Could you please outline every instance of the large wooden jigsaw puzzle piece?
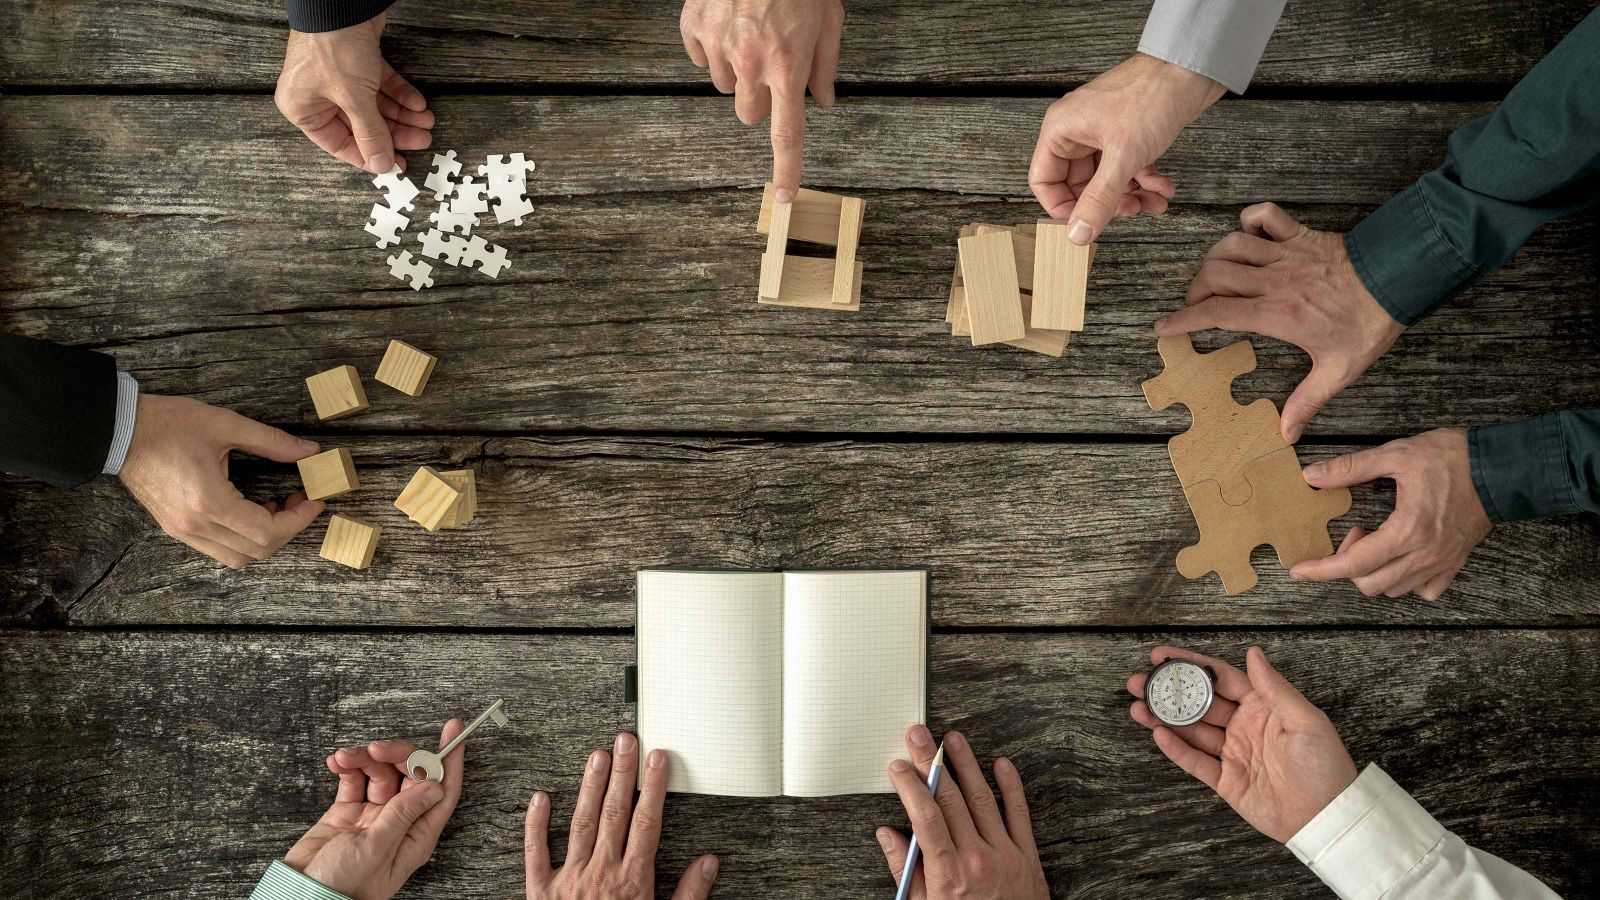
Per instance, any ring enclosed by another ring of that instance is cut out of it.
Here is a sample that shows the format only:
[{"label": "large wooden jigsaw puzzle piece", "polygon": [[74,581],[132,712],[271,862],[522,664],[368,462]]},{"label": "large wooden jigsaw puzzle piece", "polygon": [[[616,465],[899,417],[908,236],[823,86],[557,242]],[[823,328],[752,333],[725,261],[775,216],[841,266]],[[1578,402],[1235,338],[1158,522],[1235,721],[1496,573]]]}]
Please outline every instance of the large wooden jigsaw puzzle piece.
[{"label": "large wooden jigsaw puzzle piece", "polygon": [[1225,503],[1238,506],[1250,500],[1251,486],[1244,474],[1245,464],[1290,446],[1282,437],[1279,412],[1271,400],[1263,397],[1244,407],[1234,400],[1231,391],[1233,379],[1255,369],[1256,361],[1251,343],[1244,339],[1212,353],[1197,353],[1188,334],[1159,338],[1158,349],[1166,366],[1161,374],[1142,383],[1148,406],[1158,411],[1180,402],[1190,410],[1191,428],[1168,441],[1169,457],[1184,489],[1210,481],[1217,484]]},{"label": "large wooden jigsaw puzzle piece", "polygon": [[1250,462],[1243,469],[1251,489],[1248,501],[1239,505],[1227,504],[1217,483],[1209,481],[1185,487],[1185,495],[1200,529],[1200,542],[1179,551],[1176,567],[1184,577],[1192,579],[1217,571],[1227,595],[1237,595],[1257,585],[1257,574],[1250,562],[1253,549],[1263,544],[1271,544],[1285,569],[1305,560],[1326,557],[1334,551],[1327,527],[1329,521],[1349,511],[1352,498],[1347,488],[1314,489],[1306,484],[1293,446],[1286,447]]}]

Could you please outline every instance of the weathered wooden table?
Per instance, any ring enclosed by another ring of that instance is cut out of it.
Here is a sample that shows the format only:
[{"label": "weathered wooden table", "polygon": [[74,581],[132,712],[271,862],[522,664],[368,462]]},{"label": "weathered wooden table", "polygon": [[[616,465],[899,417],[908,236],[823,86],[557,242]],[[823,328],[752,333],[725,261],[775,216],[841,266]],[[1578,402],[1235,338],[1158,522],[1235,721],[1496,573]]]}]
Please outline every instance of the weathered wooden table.
[{"label": "weathered wooden table", "polygon": [[[1466,840],[1525,866],[1570,898],[1599,892],[1594,698],[1600,690],[1600,524],[1572,517],[1497,530],[1439,603],[1362,597],[1351,585],[1290,584],[1264,549],[1262,585],[1240,598],[1177,576],[1171,558],[1196,533],[1162,446],[1186,414],[1149,412],[1137,384],[1160,369],[1150,330],[1245,203],[1273,198],[1316,227],[1343,229],[1442,158],[1444,135],[1485,110],[1593,5],[1589,2],[1308,3],[1289,9],[1248,96],[1222,101],[1183,135],[1164,160],[1181,191],[1169,216],[1118,223],[1096,258],[1087,328],[1061,360],[953,340],[940,321],[960,223],[1036,217],[1025,180],[1040,117],[1051,99],[1130,52],[1148,3],[851,0],[838,109],[810,114],[806,183],[866,197],[863,308],[855,316],[756,306],[758,189],[770,170],[764,132],[744,129],[681,53],[675,2],[401,2],[393,11],[385,50],[439,113],[434,146],[468,157],[522,150],[538,161],[536,213],[519,229],[496,229],[514,264],[497,282],[457,272],[421,294],[392,279],[361,226],[374,189],[313,148],[272,107],[285,30],[275,0],[38,1],[0,7],[0,328],[108,350],[152,392],[187,394],[354,450],[365,485],[336,507],[391,524],[370,572],[342,570],[317,558],[320,524],[266,563],[224,571],[168,539],[108,480],[71,493],[0,479],[0,894],[33,898],[241,896],[333,796],[321,759],[331,747],[377,736],[429,737],[442,719],[505,695],[514,725],[472,744],[464,804],[407,896],[507,897],[519,894],[522,809],[534,788],[550,789],[566,814],[586,752],[631,723],[618,678],[632,651],[631,571],[640,565],[821,566],[928,564],[935,573],[932,720],[1020,763],[1057,897],[1326,896],[1310,873],[1165,760],[1128,714],[1123,681],[1157,641],[1177,641],[1237,660],[1254,641],[1338,724],[1358,762],[1379,761]],[[1592,214],[1545,228],[1507,268],[1411,333],[1318,419],[1301,452],[1310,459],[1447,424],[1493,422],[1596,401],[1600,243]],[[670,874],[703,850],[723,857],[719,897],[888,896],[873,826],[905,822],[891,796],[813,800],[671,799],[659,869]],[[316,424],[301,379],[340,363],[371,373],[391,336],[441,355],[432,384],[416,401],[372,385],[370,413]],[[470,529],[430,535],[398,521],[388,503],[420,462],[478,468],[481,516]],[[1237,387],[1281,400],[1307,367],[1295,349],[1258,338],[1259,369]],[[241,460],[246,492],[288,492],[290,470]],[[1381,522],[1393,491],[1359,489],[1348,524]]]}]

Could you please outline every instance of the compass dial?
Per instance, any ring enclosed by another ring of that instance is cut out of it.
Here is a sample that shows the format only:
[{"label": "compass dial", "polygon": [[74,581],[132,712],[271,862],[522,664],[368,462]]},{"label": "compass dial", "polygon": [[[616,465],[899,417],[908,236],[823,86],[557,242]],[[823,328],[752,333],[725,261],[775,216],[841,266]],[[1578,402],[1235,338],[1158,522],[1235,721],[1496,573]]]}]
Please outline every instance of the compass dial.
[{"label": "compass dial", "polygon": [[1200,665],[1184,660],[1173,659],[1160,664],[1149,676],[1145,691],[1145,700],[1150,709],[1159,720],[1171,726],[1187,726],[1199,721],[1210,708],[1214,694],[1211,677]]}]

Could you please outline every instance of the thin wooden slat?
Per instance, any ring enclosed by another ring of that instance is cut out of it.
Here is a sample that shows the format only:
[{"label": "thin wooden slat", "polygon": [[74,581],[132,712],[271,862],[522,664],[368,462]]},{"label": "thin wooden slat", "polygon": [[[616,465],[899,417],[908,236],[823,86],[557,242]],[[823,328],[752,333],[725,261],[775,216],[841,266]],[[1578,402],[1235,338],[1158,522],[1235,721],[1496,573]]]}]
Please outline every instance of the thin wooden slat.
[{"label": "thin wooden slat", "polygon": [[1026,328],[1022,314],[1012,236],[1009,232],[991,232],[960,238],[958,242],[971,338],[973,346],[1020,339],[1025,336]]},{"label": "thin wooden slat", "polygon": [[864,203],[859,197],[843,197],[841,203],[831,302],[841,305],[849,305],[853,300],[859,306],[859,277],[856,273],[856,258],[864,211]]},{"label": "thin wooden slat", "polygon": [[[839,195],[800,187],[790,205],[789,238],[831,246],[835,245],[840,236],[842,202],[845,198]],[[757,224],[758,234],[769,234],[775,202],[773,183],[764,184]]]},{"label": "thin wooden slat", "polygon": [[1094,251],[1093,245],[1077,245],[1067,239],[1068,225],[1064,222],[1040,222],[1037,227],[1035,246],[1033,286],[1034,300],[1030,324],[1037,328],[1082,331],[1084,324],[1084,308],[1089,262]]},{"label": "thin wooden slat", "polygon": [[770,305],[855,312],[860,309],[860,293],[864,266],[859,261],[852,266],[851,288],[846,303],[836,303],[833,291],[837,282],[836,263],[832,259],[794,256],[786,256],[783,266],[785,273],[784,288],[781,296],[774,299],[760,298],[759,303]]},{"label": "thin wooden slat", "polygon": [[[237,572],[220,567],[167,537],[113,480],[103,479],[70,493],[9,477],[0,483],[0,619],[90,626],[264,624],[411,627],[628,627],[633,621],[633,571],[639,566],[822,567],[931,567],[935,625],[972,627],[1501,624],[1522,626],[1600,624],[1600,518],[1577,516],[1498,527],[1473,554],[1440,603],[1363,597],[1352,585],[1291,582],[1266,547],[1256,550],[1260,587],[1238,597],[1226,598],[1215,576],[1189,582],[1176,571],[1175,554],[1199,536],[1163,444],[928,440],[801,443],[676,437],[558,438],[423,437],[408,439],[344,436],[362,470],[363,489],[332,502],[331,509],[385,526],[376,578],[341,570],[317,558],[320,523],[269,559]],[[423,463],[445,470],[474,467],[480,512],[468,528],[428,533],[410,523],[390,503]],[[232,464],[246,497],[280,499],[298,488],[292,467],[239,458]],[[1352,525],[1379,526],[1392,506],[1392,488],[1382,483],[1354,489],[1355,509],[1333,523],[1336,542]],[[1064,360],[1005,349],[959,348],[961,354],[1040,362],[1065,378],[1082,352],[1076,340]],[[1358,447],[1301,446],[1301,461],[1309,463]]]},{"label": "thin wooden slat", "polygon": [[[0,859],[11,895],[53,900],[91,896],[239,897],[321,814],[336,792],[323,758],[332,749],[381,737],[428,741],[448,716],[473,714],[491,697],[504,697],[509,723],[467,742],[464,796],[436,852],[405,891],[414,896],[499,899],[522,891],[524,809],[534,789],[550,792],[558,862],[587,753],[631,725],[632,712],[622,701],[621,668],[634,657],[630,635],[302,634],[34,634],[0,633],[0,726],[8,736],[7,790],[0,794]],[[1587,629],[1554,631],[1159,634],[934,634],[931,643],[931,727],[962,730],[985,763],[1002,754],[1015,761],[1025,783],[1037,845],[1057,898],[1316,897],[1327,892],[1291,854],[1244,823],[1205,787],[1170,764],[1127,713],[1126,675],[1144,669],[1157,641],[1177,641],[1241,664],[1246,647],[1259,643],[1286,677],[1333,719],[1358,766],[1376,761],[1462,840],[1534,873],[1564,897],[1591,896],[1600,885],[1591,862],[1600,852],[1591,814],[1600,800],[1600,767],[1592,750],[1592,697],[1600,664],[1600,636]],[[801,800],[672,795],[667,802],[657,873],[663,894],[696,855],[712,851],[722,860],[715,896],[799,899],[886,896],[893,886],[872,832],[883,825],[906,829],[906,814],[892,794]]]},{"label": "thin wooden slat", "polygon": [[776,203],[771,219],[766,250],[761,258],[758,298],[766,300],[777,300],[782,292],[782,279],[788,244],[790,219],[794,203]]},{"label": "thin wooden slat", "polygon": [[[678,0],[591,0],[582,4],[497,0],[461,0],[446,7],[401,3],[391,8],[383,42],[385,55],[403,75],[420,84],[509,84],[662,85],[708,88],[706,73],[692,66],[681,47]],[[133,6],[108,0],[54,0],[0,5],[0,28],[7,37],[7,52],[0,55],[0,84],[204,87],[271,90],[281,67],[287,23],[277,0],[153,0]],[[1560,0],[1533,5],[1480,0],[1430,0],[1377,6],[1350,0],[1288,6],[1255,76],[1251,90],[1301,86],[1422,85],[1510,85],[1533,65],[1593,7],[1587,0]],[[1050,91],[1092,78],[1134,51],[1150,5],[1144,0],[1039,5],[1031,0],[968,0],[907,5],[899,0],[851,0],[840,56],[840,79],[846,84],[885,82],[924,85],[1027,85]],[[1058,52],[1068,38],[1074,52]]]}]

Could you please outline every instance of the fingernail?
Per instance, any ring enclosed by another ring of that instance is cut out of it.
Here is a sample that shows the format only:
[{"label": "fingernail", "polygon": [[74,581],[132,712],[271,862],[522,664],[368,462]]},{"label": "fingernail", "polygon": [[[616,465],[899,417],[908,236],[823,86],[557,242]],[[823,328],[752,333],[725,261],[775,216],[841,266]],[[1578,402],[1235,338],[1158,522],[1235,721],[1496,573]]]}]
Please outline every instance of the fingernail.
[{"label": "fingernail", "polygon": [[886,832],[879,832],[876,836],[883,851],[887,853],[892,849],[892,841]]},{"label": "fingernail", "polygon": [[605,759],[603,751],[596,751],[591,755],[590,764],[590,768],[597,771],[603,768]]},{"label": "fingernail", "polygon": [[967,746],[963,736],[958,732],[951,732],[946,734],[944,741],[946,748],[951,751],[960,752],[966,749]]},{"label": "fingernail", "polygon": [[910,737],[913,744],[920,747],[928,746],[932,744],[933,740],[931,733],[925,726],[920,724],[915,726],[911,729]]},{"label": "fingernail", "polygon": [[1006,757],[1001,756],[997,759],[995,765],[996,770],[1004,772],[1008,774],[1014,774],[1016,771],[1014,764]]},{"label": "fingernail", "polygon": [[378,153],[371,159],[370,163],[375,173],[380,174],[388,173],[393,167],[395,163],[392,155],[385,153]]},{"label": "fingernail", "polygon": [[909,770],[910,766],[905,760],[899,759],[894,759],[890,764],[891,771],[902,774]]},{"label": "fingernail", "polygon": [[1086,245],[1090,243],[1093,238],[1093,228],[1084,221],[1075,219],[1069,230],[1068,237],[1073,244]]},{"label": "fingernail", "polygon": [[429,781],[423,790],[422,801],[428,804],[434,804],[443,798],[443,788],[439,784]]},{"label": "fingernail", "polygon": [[1290,427],[1285,439],[1290,443],[1294,443],[1300,438],[1303,433],[1304,427],[1299,425]]},{"label": "fingernail", "polygon": [[317,453],[320,448],[316,442],[303,438],[298,440],[298,445],[301,451],[309,455]]},{"label": "fingernail", "polygon": [[617,736],[615,743],[616,751],[619,755],[630,752],[634,749],[636,742],[635,738],[629,733],[622,733]]},{"label": "fingernail", "polygon": [[548,797],[544,792],[540,791],[535,793],[532,799],[532,806],[536,809],[542,809],[550,803]]},{"label": "fingernail", "polygon": [[1168,317],[1162,317],[1155,322],[1154,328],[1159,332],[1168,322]]},{"label": "fingernail", "polygon": [[1325,472],[1325,465],[1319,462],[1311,464],[1305,467],[1304,471],[1304,475],[1308,480],[1322,478]]},{"label": "fingernail", "polygon": [[701,876],[708,882],[714,881],[718,873],[720,864],[718,859],[713,856],[705,859],[701,864]]},{"label": "fingernail", "polygon": [[648,766],[651,768],[658,768],[665,764],[666,760],[665,750],[657,749],[650,752],[648,756]]},{"label": "fingernail", "polygon": [[1299,581],[1304,579],[1302,575],[1298,574],[1291,568],[1289,575],[1290,579],[1294,581]]},{"label": "fingernail", "polygon": [[788,203],[794,200],[795,195],[792,190],[785,188],[778,188],[775,192],[775,198],[777,202],[784,203]]}]

